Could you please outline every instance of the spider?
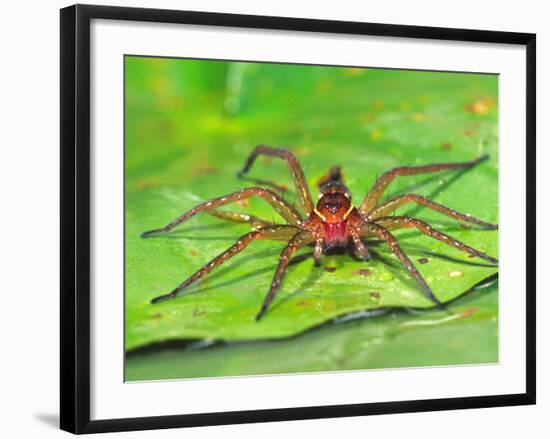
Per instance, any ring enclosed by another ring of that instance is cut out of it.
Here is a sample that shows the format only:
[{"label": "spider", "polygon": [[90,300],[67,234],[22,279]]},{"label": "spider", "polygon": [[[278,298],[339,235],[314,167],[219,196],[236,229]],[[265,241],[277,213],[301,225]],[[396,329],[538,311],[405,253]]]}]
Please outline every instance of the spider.
[{"label": "spider", "polygon": [[[280,158],[286,161],[292,175],[299,202],[306,215],[302,217],[297,209],[286,201],[275,191],[262,187],[249,187],[227,195],[200,203],[161,228],[145,232],[140,236],[148,237],[168,232],[198,213],[205,211],[223,219],[252,224],[253,230],[241,237],[231,246],[189,277],[169,293],[152,299],[152,303],[174,298],[192,284],[243,250],[254,240],[284,240],[288,242],[280,254],[278,265],[268,292],[255,318],[258,322],[265,313],[280,287],[286,269],[293,254],[299,249],[307,245],[314,245],[313,256],[316,265],[320,266],[323,253],[334,247],[349,247],[360,258],[367,261],[371,256],[365,239],[374,237],[389,244],[391,250],[417,282],[424,295],[441,309],[443,305],[434,294],[424,278],[404,251],[391,231],[404,228],[414,228],[434,239],[441,241],[457,249],[496,265],[498,260],[473,248],[462,242],[435,229],[426,222],[407,216],[398,216],[391,214],[398,208],[408,203],[415,203],[460,221],[472,223],[485,229],[498,229],[498,225],[485,222],[470,215],[461,213],[416,194],[400,195],[383,202],[379,201],[387,186],[398,176],[407,176],[453,169],[464,169],[472,167],[489,156],[482,156],[472,161],[396,167],[381,175],[375,182],[357,208],[352,204],[350,191],[344,184],[339,167],[333,167],[319,186],[319,200],[314,203],[302,169],[295,155],[289,150],[259,144],[250,154],[238,176],[242,177],[251,167],[258,156],[263,155]],[[215,210],[220,206],[233,202],[246,199],[257,195],[268,203],[286,220],[286,224],[275,224],[247,214]]]}]

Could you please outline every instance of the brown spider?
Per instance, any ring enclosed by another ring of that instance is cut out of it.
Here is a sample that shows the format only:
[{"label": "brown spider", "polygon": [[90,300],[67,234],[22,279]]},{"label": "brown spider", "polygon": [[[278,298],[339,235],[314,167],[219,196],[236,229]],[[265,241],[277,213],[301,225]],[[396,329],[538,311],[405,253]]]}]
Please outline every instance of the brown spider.
[{"label": "brown spider", "polygon": [[[259,145],[252,151],[239,175],[244,175],[250,168],[258,155],[263,154],[285,159],[292,174],[300,204],[307,215],[304,219],[293,206],[272,190],[260,187],[250,187],[197,205],[162,228],[145,232],[140,236],[147,237],[168,231],[200,212],[205,211],[224,219],[252,224],[255,229],[240,238],[230,247],[188,278],[170,293],[152,299],[152,303],[173,298],[190,285],[244,249],[255,239],[288,240],[279,258],[279,263],[268,293],[256,317],[257,321],[263,316],[278,290],[291,257],[299,248],[309,244],[314,244],[313,255],[316,265],[320,265],[322,254],[330,248],[352,246],[362,259],[367,260],[371,257],[364,238],[375,237],[388,243],[391,249],[418,283],[426,297],[439,307],[443,306],[409,258],[403,251],[390,230],[405,228],[415,228],[429,236],[476,257],[481,258],[493,264],[498,264],[498,260],[479,251],[433,228],[425,222],[411,217],[390,215],[399,207],[407,203],[413,202],[458,220],[472,223],[487,229],[497,229],[498,225],[490,224],[467,214],[463,214],[416,194],[399,195],[380,204],[380,199],[385,189],[396,176],[414,175],[444,170],[470,168],[488,157],[483,156],[469,162],[432,164],[420,166],[405,166],[392,169],[378,178],[357,209],[352,205],[350,192],[344,184],[338,167],[332,168],[319,187],[319,201],[314,204],[300,164],[294,154],[288,150]],[[288,223],[284,225],[274,224],[247,214],[212,210],[222,205],[251,197],[259,196],[269,203]]]}]

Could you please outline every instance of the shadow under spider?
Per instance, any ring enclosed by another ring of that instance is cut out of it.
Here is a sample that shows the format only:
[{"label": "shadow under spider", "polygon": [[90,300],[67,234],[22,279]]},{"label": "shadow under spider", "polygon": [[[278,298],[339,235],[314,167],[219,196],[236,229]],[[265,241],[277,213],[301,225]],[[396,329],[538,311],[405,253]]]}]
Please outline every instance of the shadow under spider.
[{"label": "shadow under spider", "polygon": [[[390,256],[383,255],[372,248],[387,245],[384,241],[369,241],[368,243],[372,258],[372,260],[376,260],[387,266],[392,270],[392,274],[402,282],[417,285],[414,279],[409,278],[406,273],[402,271],[402,264],[398,261],[393,260]],[[309,274],[303,282],[291,292],[283,296],[272,304],[271,309],[274,310],[289,300],[302,293],[306,289],[312,286],[321,276],[324,272],[323,265],[319,267],[313,266]],[[404,249],[410,257],[411,254],[416,256],[420,255],[429,256],[435,259],[441,259],[465,265],[473,266],[492,267],[492,265],[457,259],[450,256],[428,251],[421,247],[404,246]],[[350,252],[349,248],[335,248],[329,250],[325,256],[339,256],[338,260],[340,263],[342,257],[351,257],[355,260],[357,260]],[[366,266],[368,266],[369,261],[365,261]],[[302,255],[308,257],[313,254]],[[339,263],[340,267],[343,264]]]},{"label": "shadow under spider", "polygon": [[[234,228],[236,224],[226,223],[203,226],[195,226],[181,231],[159,236],[168,239],[185,239],[201,241],[228,240],[235,240],[234,236],[220,237],[196,237],[186,236],[187,232],[226,228]],[[402,249],[410,256],[417,256],[421,255],[469,266],[492,267],[493,265],[458,259],[448,255],[433,252],[417,246],[413,247],[405,244]],[[272,310],[278,307],[315,283],[323,272],[321,267],[313,266],[308,276],[294,291],[272,304]],[[403,282],[414,282],[403,273],[401,264],[372,250],[372,246],[377,246],[384,243],[380,241],[367,241],[373,258],[392,268],[393,274]],[[207,287],[189,291],[187,294],[196,294],[231,285],[241,280],[271,271],[272,267],[266,267],[243,275],[235,279]],[[211,275],[210,280],[223,276],[234,269],[236,265],[241,265],[253,260],[273,254],[271,249],[260,253],[250,255],[241,259],[237,262]],[[442,175],[434,175],[390,194],[387,199],[403,194],[413,192],[417,189],[436,181],[442,181]],[[443,180],[443,184],[438,185],[427,197],[432,199],[451,185],[470,169],[465,169],[458,172],[449,170],[448,174],[452,173],[450,178]],[[440,225],[444,231],[458,231],[466,229],[463,224],[453,222],[439,221],[434,223]],[[267,185],[280,192],[286,193],[287,189],[272,182],[250,178],[244,178],[259,184]],[[410,237],[421,236],[420,232],[412,231],[408,233],[401,233],[396,236],[400,242]],[[307,253],[293,258],[289,264],[291,266],[308,259],[313,253]],[[422,211],[423,206],[415,206],[407,212],[411,216],[416,216],[417,212]],[[326,254],[350,253],[346,248],[341,252],[330,252]],[[468,226],[466,228],[480,231],[485,229]]]},{"label": "shadow under spider", "polygon": [[[415,284],[414,279],[410,279],[402,270],[402,264],[398,261],[393,260],[390,255],[386,256],[375,250],[386,245],[382,240],[367,241],[373,260],[377,260],[392,270],[392,274],[402,282]],[[493,267],[492,265],[470,261],[461,260],[445,254],[436,253],[419,246],[403,245],[403,249],[410,257],[427,256],[434,259],[440,259],[467,266],[488,267]],[[200,294],[213,290],[227,287],[244,280],[267,273],[272,273],[276,266],[276,262],[272,266],[258,269],[254,271],[250,271],[236,278],[212,285],[191,289],[185,294],[180,296]],[[276,300],[271,307],[273,311],[311,286],[323,275],[323,264],[319,267],[313,265],[308,275],[301,284],[292,291]],[[273,248],[254,253],[250,253],[209,276],[208,282],[221,278],[236,268],[259,259],[266,258],[273,255]],[[326,256],[337,256],[338,264],[340,267],[343,263],[341,258],[348,257],[355,259],[348,248],[334,248],[327,251]],[[294,256],[287,266],[291,267],[312,257],[312,252]],[[407,235],[418,236],[413,231]],[[367,267],[369,261],[364,261]]]},{"label": "shadow under spider", "polygon": [[[286,295],[281,297],[279,300],[273,302],[271,306],[271,311],[276,309],[283,304],[298,295],[302,293],[306,289],[314,285],[314,284],[320,277],[323,273],[322,266],[316,266],[314,265],[308,275],[300,285]],[[312,256],[314,253],[310,253],[305,256]],[[294,260],[291,261],[294,262]]]},{"label": "shadow under spider", "polygon": [[255,184],[253,185],[266,186],[278,192],[282,196],[287,193],[292,194],[285,185],[279,184],[272,181],[259,179],[243,175],[238,176],[241,180],[249,182]]},{"label": "shadow under spider", "polygon": [[[229,236],[188,236],[188,233],[193,232],[200,232],[212,230],[226,229],[230,230],[231,229],[236,230],[241,225],[237,223],[225,222],[220,221],[220,223],[218,224],[205,225],[188,227],[180,230],[175,230],[170,233],[156,235],[154,239],[182,239],[200,241],[213,241],[217,240],[224,241],[235,241],[236,237],[235,235]],[[243,235],[246,232],[242,232]]]},{"label": "shadow under spider", "polygon": [[[464,169],[462,170],[452,170],[444,171],[436,175],[431,176],[424,179],[419,182],[411,184],[401,189],[388,194],[387,199],[393,198],[397,196],[409,193],[416,193],[417,190],[436,181],[443,181],[443,183],[434,188],[429,194],[425,195],[425,197],[432,200],[443,191],[449,187],[464,174],[472,169]],[[416,216],[416,214],[424,208],[424,206],[418,205],[408,210],[408,216]],[[450,175],[450,177],[446,179],[443,178],[448,175]]]},{"label": "shadow under spider", "polygon": [[[435,252],[427,249],[423,246],[404,244],[400,238],[400,243],[403,250],[409,257],[428,256],[434,259],[440,259],[458,264],[469,266],[484,267],[494,267],[496,266],[491,264],[472,260],[470,261],[451,256],[447,254]],[[378,247],[382,246],[383,247],[386,243],[382,241],[366,241],[372,253],[376,253],[380,261],[395,269],[402,268],[402,263],[384,256],[383,256],[372,250],[372,246]],[[418,236],[411,234],[413,236]]]},{"label": "shadow under spider", "polygon": [[[203,293],[212,290],[230,286],[243,280],[245,280],[262,274],[275,272],[276,263],[272,266],[258,269],[254,271],[250,271],[236,278],[223,282],[216,283],[216,284],[194,289],[190,289],[185,293],[171,300],[177,300],[186,296]],[[234,270],[237,266],[239,267],[251,261],[256,261],[260,258],[265,258],[273,255],[273,249],[263,251],[248,255],[234,262],[230,265],[221,270],[214,273],[209,276],[208,281],[215,280]],[[288,264],[289,267],[300,263],[310,258],[313,254],[311,251],[294,257]]]}]

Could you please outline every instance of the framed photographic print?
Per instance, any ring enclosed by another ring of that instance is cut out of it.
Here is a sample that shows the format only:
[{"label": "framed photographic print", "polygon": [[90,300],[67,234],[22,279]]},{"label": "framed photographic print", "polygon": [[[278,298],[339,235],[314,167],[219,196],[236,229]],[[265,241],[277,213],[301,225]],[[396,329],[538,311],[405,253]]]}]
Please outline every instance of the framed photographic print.
[{"label": "framed photographic print", "polygon": [[78,5],[61,10],[61,165],[62,169],[61,428],[76,433],[84,433],[529,404],[535,404],[535,34],[179,11]]}]

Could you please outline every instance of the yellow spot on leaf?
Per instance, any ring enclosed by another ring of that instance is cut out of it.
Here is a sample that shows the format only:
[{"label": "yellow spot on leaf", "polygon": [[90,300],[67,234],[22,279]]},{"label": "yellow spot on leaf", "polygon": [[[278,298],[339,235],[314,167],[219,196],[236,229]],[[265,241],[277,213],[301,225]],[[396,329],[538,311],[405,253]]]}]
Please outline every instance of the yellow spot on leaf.
[{"label": "yellow spot on leaf", "polygon": [[413,113],[411,117],[413,121],[418,122],[422,122],[428,119],[429,118],[427,114],[423,113]]},{"label": "yellow spot on leaf", "polygon": [[495,105],[495,103],[492,99],[488,97],[479,98],[472,101],[465,106],[465,109],[467,112],[479,115],[484,115],[488,113]]},{"label": "yellow spot on leaf", "polygon": [[369,136],[370,140],[374,140],[373,141],[378,139],[382,136],[383,132],[381,129],[378,128],[372,131],[371,132]]},{"label": "yellow spot on leaf", "polygon": [[368,69],[364,68],[360,68],[356,67],[357,68],[349,68],[343,69],[343,72],[345,76],[349,76],[351,77],[355,76],[359,76],[367,72]]},{"label": "yellow spot on leaf", "polygon": [[387,272],[384,272],[379,275],[379,280],[384,281],[388,281],[393,280],[393,275]]}]

